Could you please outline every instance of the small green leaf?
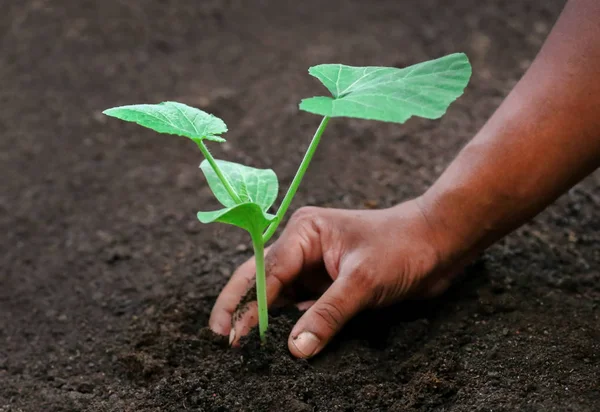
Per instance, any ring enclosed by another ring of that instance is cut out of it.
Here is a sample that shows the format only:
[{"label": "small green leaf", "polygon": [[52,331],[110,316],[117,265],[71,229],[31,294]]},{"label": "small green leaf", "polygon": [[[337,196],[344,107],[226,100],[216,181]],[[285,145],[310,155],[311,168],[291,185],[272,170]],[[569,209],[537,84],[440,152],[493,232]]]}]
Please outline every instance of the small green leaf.
[{"label": "small green leaf", "polygon": [[[231,185],[243,202],[251,202],[258,205],[263,211],[267,211],[273,204],[277,198],[278,190],[278,182],[277,177],[274,171],[270,169],[259,169],[246,166],[231,162],[220,160],[215,160],[218,166],[227,180]],[[232,207],[236,204],[206,159],[199,165],[206,178],[211,189],[220,203],[227,207]]]},{"label": "small green leaf", "polygon": [[214,211],[206,212],[198,212],[196,217],[203,223],[210,223],[217,222],[229,224],[242,228],[252,233],[262,232],[276,216],[266,213],[257,203],[243,203],[234,206]]},{"label": "small green leaf", "polygon": [[184,104],[175,102],[164,102],[159,104],[142,104],[117,107],[105,110],[104,114],[126,121],[133,122],[161,133],[173,134],[187,137],[193,140],[201,140],[205,139],[224,143],[225,139],[217,135],[227,132],[227,126],[220,118]]},{"label": "small green leaf", "polygon": [[326,64],[310,67],[309,73],[320,80],[334,97],[316,97],[305,99],[300,103],[300,110],[331,117],[349,117],[403,123],[413,115],[431,119],[439,118],[445,113],[448,106],[463,93],[471,75],[471,67],[466,55],[462,53],[454,53],[441,58],[421,63],[401,69],[388,67],[355,67],[338,64]]}]

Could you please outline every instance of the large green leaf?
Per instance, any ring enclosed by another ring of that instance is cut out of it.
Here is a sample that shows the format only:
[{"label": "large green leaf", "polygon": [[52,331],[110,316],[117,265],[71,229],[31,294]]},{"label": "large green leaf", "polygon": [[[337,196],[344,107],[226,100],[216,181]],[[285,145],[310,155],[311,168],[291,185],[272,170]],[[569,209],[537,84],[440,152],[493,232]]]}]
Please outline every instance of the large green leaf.
[{"label": "large green leaf", "polygon": [[334,97],[316,97],[305,99],[300,103],[300,110],[331,117],[350,117],[402,123],[414,115],[435,120],[443,115],[450,104],[463,93],[471,75],[471,66],[465,54],[455,53],[441,58],[421,63],[401,69],[388,67],[355,67],[338,64],[326,64],[310,67],[309,73],[320,80]]},{"label": "large green leaf", "polygon": [[133,122],[161,133],[173,134],[187,137],[193,140],[200,140],[205,139],[224,143],[225,139],[217,135],[227,132],[227,126],[220,118],[184,104],[175,102],[164,102],[159,104],[146,104],[132,105],[117,107],[105,110],[104,114],[123,120]]},{"label": "large green leaf", "polygon": [[214,211],[206,212],[198,212],[196,217],[203,223],[208,223],[219,222],[234,225],[244,229],[252,233],[262,232],[276,216],[266,213],[257,203],[243,203],[234,206]]},{"label": "large green leaf", "polygon": [[[216,160],[217,165],[240,198],[244,202],[251,202],[257,204],[263,211],[267,211],[273,204],[277,198],[278,190],[278,182],[277,177],[274,171],[270,169],[258,169],[231,162],[220,160]],[[204,174],[212,191],[221,204],[227,207],[232,207],[236,204],[207,160],[205,160],[201,163],[200,167]]]}]

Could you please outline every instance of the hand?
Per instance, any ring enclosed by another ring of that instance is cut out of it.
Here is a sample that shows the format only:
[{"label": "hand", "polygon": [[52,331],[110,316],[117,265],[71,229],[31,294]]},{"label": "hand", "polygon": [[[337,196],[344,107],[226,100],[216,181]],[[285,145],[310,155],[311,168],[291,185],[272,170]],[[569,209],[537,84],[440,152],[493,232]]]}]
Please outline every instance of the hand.
[{"label": "hand", "polygon": [[[320,352],[345,323],[363,309],[387,305],[409,297],[428,297],[439,294],[449,286],[453,272],[441,269],[443,258],[437,245],[436,236],[417,199],[389,209],[369,211],[327,209],[312,207],[302,208],[293,215],[281,236],[265,253],[268,301],[270,305],[282,300],[295,300],[299,308],[306,311],[291,332],[288,343],[289,349],[295,357],[308,358]],[[256,301],[251,302],[235,316],[236,307],[255,281],[254,259],[250,259],[238,268],[217,299],[209,322],[211,329],[217,333],[230,336],[230,343],[235,344],[258,322]],[[307,299],[310,294],[320,296],[316,301]]]}]

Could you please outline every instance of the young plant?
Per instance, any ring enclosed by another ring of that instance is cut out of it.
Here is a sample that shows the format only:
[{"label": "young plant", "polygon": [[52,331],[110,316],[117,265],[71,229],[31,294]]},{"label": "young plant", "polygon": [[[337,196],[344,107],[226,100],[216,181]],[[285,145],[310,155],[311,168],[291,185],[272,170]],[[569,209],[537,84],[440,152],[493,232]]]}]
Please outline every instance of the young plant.
[{"label": "young plant", "polygon": [[471,67],[465,54],[457,53],[401,69],[390,67],[355,67],[339,64],[325,64],[311,67],[308,72],[323,83],[332,96],[305,98],[299,105],[300,110],[324,116],[312,139],[294,178],[276,213],[271,215],[268,211],[276,200],[278,192],[278,181],[275,173],[269,169],[259,169],[213,158],[206,145],[206,141],[225,142],[221,135],[227,131],[227,127],[221,119],[195,108],[176,102],[122,106],[105,110],[104,114],[147,127],[161,133],[185,136],[195,142],[205,159],[200,166],[214,195],[224,207],[216,211],[198,212],[197,217],[203,223],[221,222],[237,226],[249,232],[253,244],[256,266],[256,287],[260,338],[264,341],[268,323],[268,315],[264,258],[264,246],[274,234],[288,209],[315,152],[325,128],[332,117],[347,117],[401,123],[414,116],[432,119],[440,118],[450,104],[463,93],[471,74]]}]

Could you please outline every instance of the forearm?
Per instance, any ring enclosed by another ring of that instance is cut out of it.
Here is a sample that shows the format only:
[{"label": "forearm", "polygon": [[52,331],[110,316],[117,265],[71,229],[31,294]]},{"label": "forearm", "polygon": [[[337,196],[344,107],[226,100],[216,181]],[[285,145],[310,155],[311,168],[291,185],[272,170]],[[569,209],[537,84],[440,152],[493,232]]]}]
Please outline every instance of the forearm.
[{"label": "forearm", "polygon": [[600,0],[570,0],[541,51],[526,74],[479,133],[461,152],[439,179],[419,200],[432,226],[438,228],[437,240],[441,243],[440,247],[452,255],[476,253],[533,217],[562,193],[600,165],[600,23]]}]

